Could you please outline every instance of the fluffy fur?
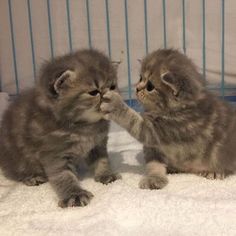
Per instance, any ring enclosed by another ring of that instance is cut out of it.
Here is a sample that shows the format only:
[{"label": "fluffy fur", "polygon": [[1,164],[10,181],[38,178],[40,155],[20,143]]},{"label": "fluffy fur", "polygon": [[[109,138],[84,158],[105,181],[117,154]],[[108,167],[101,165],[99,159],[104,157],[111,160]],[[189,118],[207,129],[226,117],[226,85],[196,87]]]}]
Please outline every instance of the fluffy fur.
[{"label": "fluffy fur", "polygon": [[178,171],[190,173],[195,173],[211,179],[218,178],[222,179],[229,174],[235,172],[236,168],[236,119],[234,109],[229,105],[212,94],[205,88],[201,74],[197,71],[196,67],[188,57],[175,50],[170,49],[162,50],[158,50],[148,55],[142,62],[140,80],[137,85],[137,98],[143,106],[145,111],[141,115],[125,105],[120,96],[115,92],[107,92],[104,97],[105,99],[101,105],[102,111],[106,113],[106,117],[113,120],[126,129],[131,135],[144,144],[144,152],[146,163],[146,176],[140,181],[140,188],[157,189],[164,187],[168,182],[166,174],[168,170],[172,172]]},{"label": "fluffy fur", "polygon": [[109,164],[107,150],[106,146],[108,137],[109,122],[103,119],[100,109],[101,98],[105,92],[116,89],[117,78],[116,73],[116,69],[108,58],[100,52],[93,50],[82,50],[74,53],[59,57],[47,63],[42,67],[38,83],[35,87],[24,92],[10,105],[3,118],[0,135],[0,165],[5,175],[12,180],[21,181],[28,185],[38,185],[48,180],[60,198],[59,206],[63,207],[72,206],[83,206],[88,204],[93,194],[81,188],[79,184],[77,166],[84,158],[89,165],[94,167],[95,180],[106,184],[116,180],[120,176],[112,173]]}]

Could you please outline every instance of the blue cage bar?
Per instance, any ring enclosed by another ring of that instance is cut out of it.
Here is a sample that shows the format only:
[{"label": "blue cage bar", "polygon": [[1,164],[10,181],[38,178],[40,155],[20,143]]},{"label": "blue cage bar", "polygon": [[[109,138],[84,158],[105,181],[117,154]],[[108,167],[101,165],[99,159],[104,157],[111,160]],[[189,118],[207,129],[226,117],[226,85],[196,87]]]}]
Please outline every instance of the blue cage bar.
[{"label": "blue cage bar", "polygon": [[[131,27],[129,15],[130,8],[130,4],[129,0],[123,0],[124,28],[125,49],[127,72],[127,91],[128,97],[127,102],[131,107],[136,105],[133,95],[133,90],[132,86],[133,82],[131,70],[132,68],[131,64],[132,52],[130,45],[130,34]],[[219,89],[222,98],[231,101],[236,101],[235,96],[227,96],[225,92],[227,90],[232,90],[236,88],[228,87],[225,84],[225,7],[226,1],[221,0],[220,14],[221,16],[221,53],[220,51],[221,59],[221,78],[220,87],[217,88],[213,87],[209,87],[209,89]],[[13,2],[12,0],[8,0],[9,20],[9,25],[11,40],[11,46],[16,93],[15,94],[19,93],[21,85],[18,72],[18,67],[15,32],[15,26],[12,8]],[[34,27],[32,19],[32,0],[26,0],[30,46],[32,61],[33,78],[35,81],[37,68],[35,50]],[[201,8],[202,24],[201,22],[202,32],[202,68],[203,78],[206,79],[207,64],[206,57],[207,59],[206,40],[207,33],[206,22],[206,0],[201,0]],[[104,0],[104,6],[105,18],[104,27],[106,35],[107,52],[110,58],[112,58],[112,41],[111,32],[111,12],[110,14],[111,1],[107,0]],[[150,51],[149,9],[149,0],[143,0],[143,20],[144,30],[143,28],[144,36],[144,54],[148,54]],[[49,44],[51,59],[55,56],[53,24],[52,17],[51,0],[45,0],[47,8],[48,26]],[[163,29],[163,41],[161,47],[168,48],[168,35],[171,32],[167,32],[168,16],[168,0],[161,0],[161,6],[163,26],[159,26]],[[69,51],[73,53],[74,47],[74,42],[72,29],[71,6],[71,0],[63,0],[65,4],[66,8],[68,42]],[[93,47],[93,27],[91,17],[93,17],[91,14],[90,4],[92,4],[91,0],[83,0],[85,9],[87,26],[88,45],[89,49]],[[186,16],[187,6],[187,0],[181,0],[182,22],[182,49],[184,53],[188,53],[188,46],[186,24],[188,24]],[[2,91],[2,81],[0,81],[0,88]]]}]

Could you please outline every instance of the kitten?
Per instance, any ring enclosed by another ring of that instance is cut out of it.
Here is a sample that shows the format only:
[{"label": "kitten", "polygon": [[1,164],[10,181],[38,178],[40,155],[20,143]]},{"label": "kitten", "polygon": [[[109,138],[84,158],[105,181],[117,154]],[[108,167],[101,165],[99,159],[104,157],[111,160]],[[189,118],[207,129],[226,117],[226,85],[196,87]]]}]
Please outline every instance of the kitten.
[{"label": "kitten", "polygon": [[202,81],[202,77],[198,72],[196,67],[188,57],[175,50],[169,49],[161,49],[150,54],[143,60],[141,70],[141,76],[136,88],[137,97],[144,108],[144,113],[140,115],[126,105],[125,104],[119,94],[113,91],[107,92],[101,105],[101,110],[106,113],[106,117],[116,122],[130,133],[134,137],[144,145],[144,154],[146,162],[146,174],[140,182],[140,188],[151,189],[159,189],[164,187],[169,182],[166,175],[167,168],[176,171],[199,174],[211,179],[217,178],[222,179],[228,174],[233,173],[236,169],[236,118],[234,109],[229,105],[212,94],[206,89]]},{"label": "kitten", "polygon": [[81,188],[79,184],[78,175],[76,167],[84,158],[89,165],[94,167],[95,180],[102,183],[107,184],[121,177],[117,174],[114,174],[111,170],[109,164],[106,144],[107,145],[109,122],[103,119],[100,109],[101,98],[105,92],[112,90],[116,90],[117,82],[116,68],[106,56],[95,50],[81,50],[74,53],[59,57],[47,63],[42,67],[38,83],[35,87],[24,92],[13,102],[3,116],[0,138],[0,165],[5,175],[12,180],[21,181],[27,185],[38,185],[48,180],[60,198],[59,204],[61,207],[74,206],[83,206],[87,205],[93,196],[93,194]]}]

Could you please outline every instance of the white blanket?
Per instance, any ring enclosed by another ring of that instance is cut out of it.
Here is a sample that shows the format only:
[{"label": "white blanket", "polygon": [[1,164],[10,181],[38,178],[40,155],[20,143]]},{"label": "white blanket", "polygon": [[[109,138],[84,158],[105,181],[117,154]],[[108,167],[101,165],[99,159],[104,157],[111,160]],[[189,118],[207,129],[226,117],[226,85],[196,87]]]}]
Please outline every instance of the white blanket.
[{"label": "white blanket", "polygon": [[180,236],[189,235],[207,235],[212,236],[223,235],[230,236],[236,235],[236,176],[229,177],[224,180],[209,180],[190,174],[181,174],[169,175],[169,185],[161,190],[142,190],[137,187],[144,171],[142,149],[141,145],[126,133],[113,125],[109,141],[109,152],[113,168],[122,175],[122,179],[106,186],[96,182],[89,176],[85,176],[80,183],[84,188],[92,192],[95,196],[87,207],[63,209],[57,207],[57,197],[48,183],[35,187],[30,187],[7,180],[0,173],[0,235],[54,235],[105,236],[122,235],[147,236],[158,235],[162,236],[169,235]]}]

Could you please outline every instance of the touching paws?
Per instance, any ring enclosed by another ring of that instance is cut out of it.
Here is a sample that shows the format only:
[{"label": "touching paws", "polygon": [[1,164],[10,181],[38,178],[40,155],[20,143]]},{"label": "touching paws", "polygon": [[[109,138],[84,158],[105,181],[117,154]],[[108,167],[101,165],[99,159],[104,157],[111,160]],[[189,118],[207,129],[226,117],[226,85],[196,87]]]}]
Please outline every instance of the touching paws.
[{"label": "touching paws", "polygon": [[139,186],[142,189],[152,189],[150,190],[157,189],[161,189],[167,185],[168,184],[168,180],[166,176],[161,176],[158,175],[154,176],[148,176],[142,177],[144,178],[140,181]]},{"label": "touching paws", "polygon": [[88,205],[90,201],[93,197],[94,196],[91,192],[84,190],[80,190],[79,192],[75,194],[71,194],[71,196],[60,201],[59,201],[58,205],[63,208],[68,207],[74,207],[78,206],[82,207]]},{"label": "touching paws", "polygon": [[113,112],[122,110],[125,104],[122,97],[116,92],[114,91],[109,91],[103,95],[102,102],[100,107],[101,111],[105,114],[105,118],[110,118],[110,113],[114,113]]},{"label": "touching paws", "polygon": [[98,176],[95,176],[95,181],[105,184],[108,184],[115,181],[119,179],[121,179],[121,175],[119,174],[118,174],[111,173],[102,175]]}]

